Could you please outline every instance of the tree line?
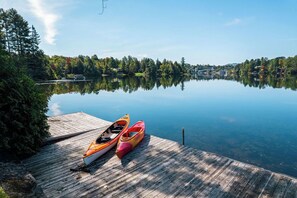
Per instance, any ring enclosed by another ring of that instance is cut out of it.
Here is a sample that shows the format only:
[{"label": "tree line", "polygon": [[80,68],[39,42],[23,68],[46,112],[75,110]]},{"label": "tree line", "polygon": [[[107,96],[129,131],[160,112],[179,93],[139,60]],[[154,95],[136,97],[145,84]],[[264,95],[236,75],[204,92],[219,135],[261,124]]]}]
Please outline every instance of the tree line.
[{"label": "tree line", "polygon": [[19,15],[15,9],[3,10],[5,9],[0,9],[0,45],[2,49],[6,51],[10,55],[11,59],[17,67],[23,67],[27,72],[33,79],[49,79],[47,68],[48,63],[45,55],[43,51],[39,47],[40,42],[40,38],[34,26],[29,26],[28,22],[20,15]]},{"label": "tree line", "polygon": [[260,59],[255,59],[247,60],[244,62],[235,66],[234,71],[236,74],[241,75],[268,75],[289,76],[296,76],[297,74],[297,56],[293,56],[295,57],[279,57],[272,59],[265,58],[263,57]]},{"label": "tree line", "polygon": [[114,58],[112,57],[100,58],[96,55],[90,56],[86,56],[80,55],[77,57],[72,57],[56,56],[48,57],[50,68],[51,76],[56,79],[58,79],[71,76],[71,74],[82,74],[89,77],[110,76],[121,76],[126,75],[130,76],[135,75],[154,76],[163,76],[184,75],[188,75],[188,69],[189,65],[182,61],[180,63],[164,59],[162,62],[157,59],[156,61],[150,58],[143,58],[140,60],[134,57],[130,56],[126,56],[121,59]]}]

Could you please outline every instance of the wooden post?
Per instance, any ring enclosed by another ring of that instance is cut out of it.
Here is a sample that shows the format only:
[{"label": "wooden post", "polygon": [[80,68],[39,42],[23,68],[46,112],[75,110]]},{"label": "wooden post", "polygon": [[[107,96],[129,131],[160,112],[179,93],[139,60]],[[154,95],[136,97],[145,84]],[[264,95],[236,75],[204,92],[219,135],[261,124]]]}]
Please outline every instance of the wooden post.
[{"label": "wooden post", "polygon": [[182,128],[182,145],[184,145],[184,141],[185,135],[184,137],[185,132],[184,134],[184,128]]}]

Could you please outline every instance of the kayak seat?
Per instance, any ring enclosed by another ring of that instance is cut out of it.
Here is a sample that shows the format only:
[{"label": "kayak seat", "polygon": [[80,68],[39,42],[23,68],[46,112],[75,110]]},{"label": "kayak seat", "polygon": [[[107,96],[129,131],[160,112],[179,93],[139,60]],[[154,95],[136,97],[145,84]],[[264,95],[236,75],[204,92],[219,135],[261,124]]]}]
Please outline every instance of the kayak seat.
[{"label": "kayak seat", "polygon": [[97,139],[96,142],[97,144],[107,142],[111,140],[111,138],[109,137],[105,137],[103,138],[101,137]]},{"label": "kayak seat", "polygon": [[110,139],[112,139],[116,138],[118,134],[112,134],[110,137]]},{"label": "kayak seat", "polygon": [[115,130],[121,130],[125,127],[122,126],[118,126],[113,129]]},{"label": "kayak seat", "polygon": [[116,134],[120,132],[122,130],[118,129],[115,129],[110,132],[115,133],[116,133]]},{"label": "kayak seat", "polygon": [[108,141],[112,138],[108,137],[106,137],[101,139],[104,141]]}]

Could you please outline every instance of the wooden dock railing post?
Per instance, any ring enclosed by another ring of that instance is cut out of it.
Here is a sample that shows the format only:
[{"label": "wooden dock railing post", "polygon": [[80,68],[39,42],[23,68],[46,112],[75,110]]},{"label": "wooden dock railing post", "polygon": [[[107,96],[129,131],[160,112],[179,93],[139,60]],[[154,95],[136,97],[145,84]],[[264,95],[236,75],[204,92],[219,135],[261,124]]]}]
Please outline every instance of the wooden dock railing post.
[{"label": "wooden dock railing post", "polygon": [[184,145],[184,141],[185,137],[184,134],[185,136],[184,128],[182,128],[182,145]]}]

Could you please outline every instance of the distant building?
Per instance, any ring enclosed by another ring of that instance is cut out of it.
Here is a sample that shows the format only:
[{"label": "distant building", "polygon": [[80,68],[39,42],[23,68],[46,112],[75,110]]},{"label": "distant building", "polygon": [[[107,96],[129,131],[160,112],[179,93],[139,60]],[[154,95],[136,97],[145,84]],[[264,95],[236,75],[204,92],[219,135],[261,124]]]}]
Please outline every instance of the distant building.
[{"label": "distant building", "polygon": [[86,79],[85,76],[84,76],[81,74],[78,74],[74,75],[74,80],[85,80]]}]

